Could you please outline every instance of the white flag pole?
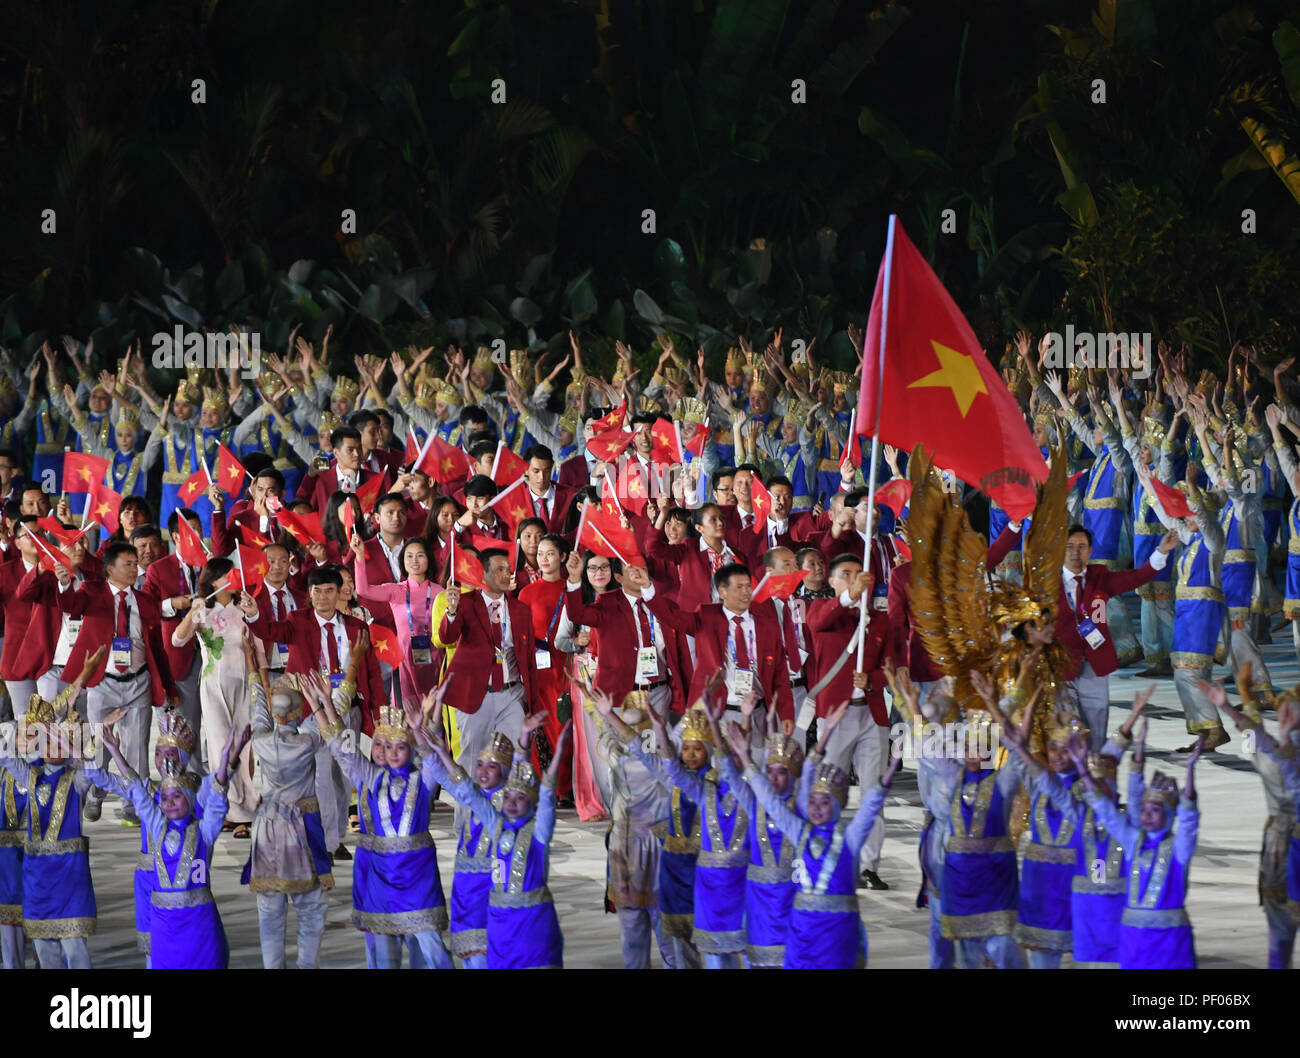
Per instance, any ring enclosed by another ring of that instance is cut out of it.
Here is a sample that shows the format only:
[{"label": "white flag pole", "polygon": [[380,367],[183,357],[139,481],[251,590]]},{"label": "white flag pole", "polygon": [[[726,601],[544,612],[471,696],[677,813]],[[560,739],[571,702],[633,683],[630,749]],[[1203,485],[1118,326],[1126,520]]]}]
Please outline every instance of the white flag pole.
[{"label": "white flag pole", "polygon": [[[883,277],[882,305],[878,357],[876,368],[876,400],[867,501],[868,508],[863,561],[863,569],[869,571],[873,536],[875,528],[875,496],[877,483],[880,439],[880,422],[883,405],[883,376],[888,327],[894,239],[898,216],[890,214],[889,220]],[[870,602],[865,592],[860,601],[860,615],[857,648],[857,669],[862,670],[865,648],[865,636]],[[866,352],[864,348],[864,369]]]}]

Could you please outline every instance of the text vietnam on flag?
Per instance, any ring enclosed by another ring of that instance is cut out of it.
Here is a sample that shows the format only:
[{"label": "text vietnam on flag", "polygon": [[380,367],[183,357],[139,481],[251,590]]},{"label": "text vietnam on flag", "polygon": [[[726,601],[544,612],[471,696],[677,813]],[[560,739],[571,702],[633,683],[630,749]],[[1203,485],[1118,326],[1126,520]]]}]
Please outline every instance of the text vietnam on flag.
[{"label": "text vietnam on flag", "polygon": [[[893,246],[880,265],[866,337],[857,431],[866,437],[875,435],[877,396],[883,391],[878,428],[881,441],[909,451],[919,442],[933,452],[936,466],[949,469],[993,498],[1015,520],[1031,514],[1036,498],[1035,483],[1046,481],[1048,469],[1020,409],[995,368],[987,360],[966,318],[894,218]],[[882,325],[885,331],[883,371],[879,370]],[[889,289],[886,320],[885,289],[887,276]]]}]

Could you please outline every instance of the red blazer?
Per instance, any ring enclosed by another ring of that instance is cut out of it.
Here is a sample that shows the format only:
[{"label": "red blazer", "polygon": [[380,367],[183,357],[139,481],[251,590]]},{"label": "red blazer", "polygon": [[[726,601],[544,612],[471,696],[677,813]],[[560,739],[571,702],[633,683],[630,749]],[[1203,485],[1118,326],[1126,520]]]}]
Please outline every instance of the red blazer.
[{"label": "red blazer", "polygon": [[[661,568],[672,567],[676,569],[679,585],[676,594],[676,601],[683,611],[693,612],[710,603],[712,598],[712,574],[709,560],[700,549],[699,538],[689,538],[681,544],[669,544],[663,530],[655,530],[651,522],[643,537],[644,554]],[[739,540],[736,534],[728,531],[724,538],[739,563],[748,567],[755,582],[761,577],[761,551],[755,561],[752,543]],[[764,538],[758,534],[748,533],[749,538],[760,545]]]},{"label": "red blazer", "polygon": [[784,628],[784,621],[777,604],[791,607],[791,619],[795,627],[795,633],[797,638],[801,621],[800,610],[803,609],[802,622],[802,633],[804,649],[809,653],[806,661],[801,664],[797,654],[787,650],[787,667],[796,674],[795,679],[805,679],[805,685],[812,685],[806,678],[814,665],[816,649],[816,638],[807,622],[807,611],[811,604],[811,600],[795,597],[785,600],[771,599],[754,604],[755,608],[760,608],[771,615],[781,631],[783,645],[785,645]]},{"label": "red blazer", "polygon": [[579,453],[563,461],[560,465],[556,483],[558,487],[564,487],[576,491],[590,484],[590,472],[584,453]]},{"label": "red blazer", "polygon": [[[88,656],[102,645],[110,644],[114,634],[115,613],[113,591],[108,581],[89,581],[79,589],[58,592],[57,581],[53,572],[39,575],[53,582],[61,612],[84,619],[65,666],[65,671],[79,674]],[[142,589],[133,589],[141,624],[144,651],[150,678],[153,705],[158,708],[178,695],[164,647],[162,621],[158,600],[150,593]],[[86,682],[87,687],[97,686],[106,673],[108,653]]]},{"label": "red blazer", "polygon": [[[635,612],[621,589],[614,589],[597,596],[593,604],[583,603],[581,591],[566,592],[566,611],[571,621],[599,630],[601,640],[608,648],[597,652],[596,687],[613,695],[617,704],[636,687],[636,653],[632,646],[638,641]],[[660,623],[664,635],[667,672],[661,674],[661,679],[670,679],[673,692],[673,707],[675,712],[683,712],[685,688],[689,681],[681,667],[677,630]]]},{"label": "red blazer", "polygon": [[[174,553],[160,558],[151,564],[146,574],[144,589],[161,606],[162,599],[194,593],[186,587],[181,573],[179,556]],[[184,618],[184,612],[178,618],[162,618],[164,651],[173,677],[184,678],[191,670],[197,650],[198,637],[194,636],[183,646],[177,647],[173,645],[172,634]],[[197,586],[199,571],[191,567],[192,581]]]},{"label": "red blazer", "polygon": [[[13,625],[12,637],[15,641],[14,669],[19,673],[13,679],[36,679],[51,668],[61,629],[62,615],[56,596],[58,585],[52,573],[48,580],[38,579],[40,571],[38,566],[23,575],[17,586],[16,598],[30,605],[30,613],[25,632],[21,625]],[[6,654],[10,636],[6,638]]]},{"label": "red blazer", "polygon": [[[270,621],[274,619],[271,597],[275,589],[267,584],[255,597],[259,607],[260,618]],[[294,602],[295,611],[310,608],[309,597],[307,593],[296,588],[287,580],[283,588]]]},{"label": "red blazer", "polygon": [[[554,498],[550,507],[549,517],[545,519],[548,533],[562,533],[569,509],[578,490],[556,484]],[[540,517],[538,504],[540,500],[529,491],[528,496],[534,515]]]},{"label": "red blazer", "polygon": [[[729,622],[721,604],[707,603],[696,612],[687,612],[657,592],[646,604],[663,624],[695,637],[696,661],[686,701],[693,704],[702,697],[705,682],[719,669],[725,667],[730,633]],[[771,609],[751,608],[755,626],[757,680],[765,702],[774,705],[781,719],[794,719],[793,700],[780,628]]]},{"label": "red blazer", "polygon": [[[816,650],[810,662],[809,687],[816,685],[839,659],[851,639],[855,639],[859,623],[859,610],[857,606],[843,607],[836,597],[811,601],[808,614],[808,623],[815,637]],[[891,640],[888,615],[883,611],[868,609],[869,615],[862,669],[871,677],[866,700],[877,725],[887,726],[888,717],[884,702],[885,677],[881,666],[891,652]],[[852,678],[857,668],[855,656],[844,663],[835,677],[816,697],[816,713],[822,718],[842,702],[851,698],[854,689]]]},{"label": "red blazer", "polygon": [[[315,486],[308,499],[314,510],[323,517],[327,508],[329,499],[338,488],[338,474],[336,466],[332,466],[316,475]],[[363,466],[359,472],[358,485],[363,485],[375,476],[373,472]],[[381,496],[385,490],[381,484],[380,490]]]},{"label": "red blazer", "polygon": [[[377,537],[373,537],[363,542],[366,555],[365,570],[368,584],[378,585],[395,583],[388,561],[383,551],[382,545]],[[386,627],[396,630],[391,608],[387,603],[371,599],[363,594],[358,586],[357,594],[363,597],[363,603],[373,616],[375,621]],[[350,569],[355,569],[356,556],[349,547],[343,554],[342,559],[344,565]]]},{"label": "red blazer", "polygon": [[[450,686],[444,702],[467,715],[477,712],[488,690],[490,670],[496,662],[488,612],[480,592],[476,590],[462,594],[455,621],[443,616],[437,637],[445,644],[456,644],[446,678]],[[534,713],[544,708],[539,691],[535,663],[534,631],[530,606],[508,595],[504,597],[515,651],[516,666],[523,684],[526,713]]]},{"label": "red blazer", "polygon": [[809,546],[813,537],[819,533],[815,520],[810,511],[801,511],[788,515],[786,532],[776,534],[775,544],[766,533],[761,536],[767,547],[785,547],[795,551],[805,546]]},{"label": "red blazer", "polygon": [[[260,516],[250,504],[241,503],[226,512],[224,518],[213,513],[211,541],[213,557],[223,557],[232,553],[237,542],[246,542],[242,534],[237,531],[238,526],[247,525],[249,529],[260,533]],[[265,534],[273,543],[279,540],[281,533],[279,526],[275,519],[268,520],[268,530]]]},{"label": "red blazer", "polygon": [[[288,643],[289,651],[286,673],[301,674],[321,670],[321,641],[320,628],[313,609],[306,607],[293,611],[282,622],[269,619],[269,610],[262,610],[259,601],[259,616],[250,626],[253,633],[263,640],[268,649],[276,642]],[[357,694],[362,714],[362,729],[367,734],[372,734],[379,707],[387,702],[376,653],[372,649],[367,651],[357,675]],[[361,620],[347,615],[341,615],[352,649],[365,625]]]},{"label": "red blazer", "polygon": [[381,447],[374,449],[372,453],[382,472],[387,474],[390,481],[394,481],[399,474],[404,453],[390,448]]},{"label": "red blazer", "polygon": [[21,660],[23,642],[27,625],[31,618],[32,606],[30,601],[19,598],[18,587],[28,571],[17,548],[13,546],[8,553],[9,557],[0,566],[0,604],[3,608],[5,633],[3,650],[0,654],[0,679],[8,680],[31,679],[48,669],[48,665],[37,673],[25,674],[29,666]]},{"label": "red blazer", "polygon": [[1105,617],[1105,601],[1134,589],[1154,579],[1156,571],[1149,562],[1134,570],[1113,571],[1100,564],[1089,564],[1084,571],[1082,614],[1093,620],[1105,641],[1097,648],[1090,647],[1080,634],[1077,626],[1078,614],[1070,608],[1063,574],[1058,600],[1057,638],[1066,648],[1070,656],[1070,668],[1066,675],[1068,680],[1077,676],[1085,657],[1097,675],[1106,676],[1118,669],[1118,658]]}]

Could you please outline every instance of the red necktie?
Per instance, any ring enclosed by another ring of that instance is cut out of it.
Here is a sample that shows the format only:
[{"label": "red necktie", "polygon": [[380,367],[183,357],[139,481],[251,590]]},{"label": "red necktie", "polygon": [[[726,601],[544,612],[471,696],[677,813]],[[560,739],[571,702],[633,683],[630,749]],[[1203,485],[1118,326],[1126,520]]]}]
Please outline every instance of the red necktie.
[{"label": "red necktie", "polygon": [[1084,620],[1086,616],[1084,608],[1084,578],[1085,574],[1081,574],[1076,578],[1075,605],[1076,611],[1080,620]]},{"label": "red necktie", "polygon": [[334,629],[335,625],[333,620],[326,622],[324,628],[326,634],[329,663],[329,669],[332,674],[340,671],[338,645]]},{"label": "red necktie", "polygon": [[[119,591],[117,597],[116,633],[117,638],[129,638],[129,608],[127,604],[126,591]],[[118,664],[114,667],[120,673],[126,671],[128,666],[124,664]]]},{"label": "red necktie", "polygon": [[543,498],[538,500],[539,515],[549,526],[549,513],[548,504],[546,500]]},{"label": "red necktie", "polygon": [[747,642],[744,634],[743,617],[737,616],[732,618],[734,629],[736,657],[736,669],[750,669],[751,663]]},{"label": "red necktie", "polygon": [[640,627],[641,641],[641,646],[647,646],[651,647],[655,646],[653,632],[648,617],[644,601],[638,600],[636,605]]},{"label": "red necktie", "polygon": [[274,597],[275,601],[273,617],[278,621],[282,619],[284,614],[284,602],[283,604],[284,593],[283,589],[279,589],[274,592]]},{"label": "red necktie", "polygon": [[784,639],[789,666],[793,670],[797,671],[799,667],[798,638],[792,614],[793,601],[786,599],[783,605],[783,625]]},{"label": "red necktie", "polygon": [[[499,652],[503,646],[502,627],[500,620],[499,601],[489,602],[490,632],[494,649]],[[489,685],[489,689],[493,691],[502,690],[504,686],[503,671],[503,664],[499,663],[494,656]]]}]

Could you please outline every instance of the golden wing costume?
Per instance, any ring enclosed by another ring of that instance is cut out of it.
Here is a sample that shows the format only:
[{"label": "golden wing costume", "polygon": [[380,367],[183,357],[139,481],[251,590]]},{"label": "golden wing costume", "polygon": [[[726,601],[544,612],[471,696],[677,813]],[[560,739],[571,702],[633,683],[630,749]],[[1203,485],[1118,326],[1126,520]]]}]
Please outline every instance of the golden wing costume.
[{"label": "golden wing costume", "polygon": [[[1023,585],[989,580],[985,564],[988,545],[984,536],[973,530],[957,496],[946,492],[929,456],[919,444],[912,454],[908,472],[913,485],[908,522],[912,550],[910,604],[912,621],[936,667],[952,678],[955,712],[941,719],[948,721],[985,706],[969,681],[971,670],[994,674],[1000,693],[1009,695],[1015,687],[1022,662],[1032,647],[1023,637],[1025,628],[1054,629],[1068,524],[1066,458],[1063,446],[1053,450],[1048,481],[1041,486],[1029,531],[1024,542]],[[1051,720],[1067,667],[1065,650],[1053,637],[1037,661],[1027,686],[1042,685],[1042,707],[1036,710],[1029,748],[1038,753],[1043,747],[1042,733]]]}]

